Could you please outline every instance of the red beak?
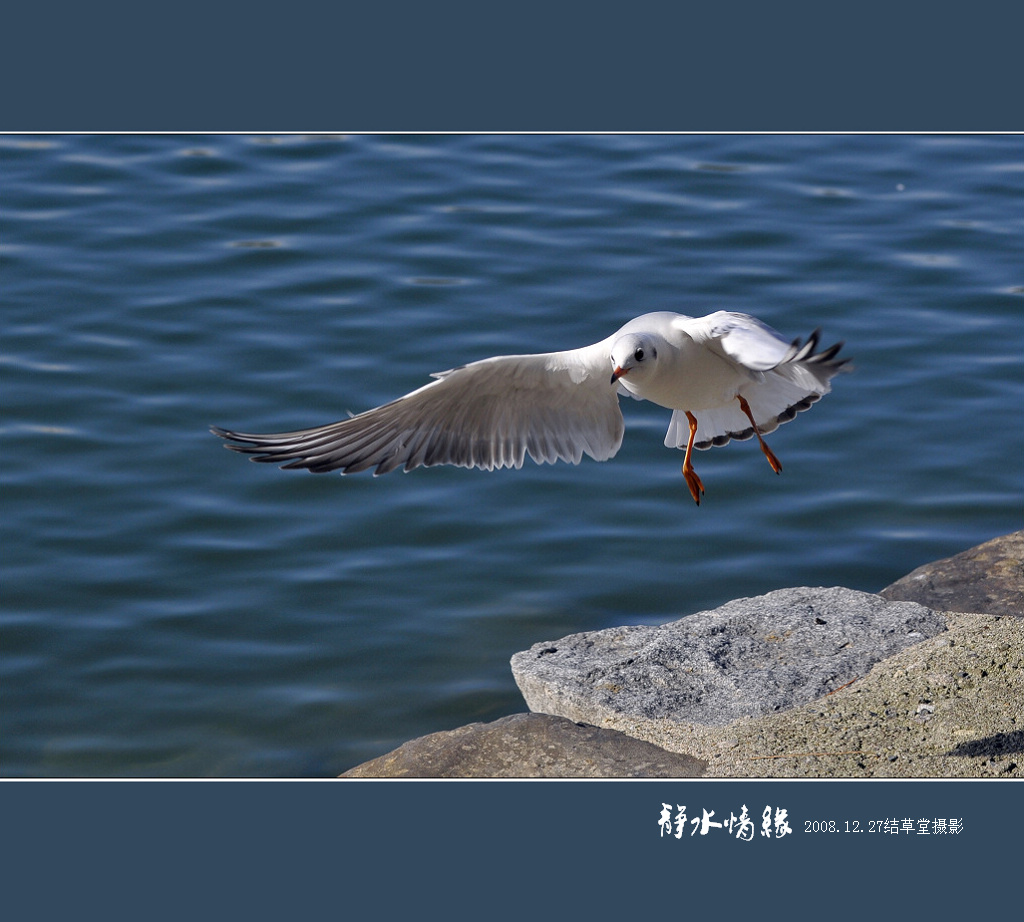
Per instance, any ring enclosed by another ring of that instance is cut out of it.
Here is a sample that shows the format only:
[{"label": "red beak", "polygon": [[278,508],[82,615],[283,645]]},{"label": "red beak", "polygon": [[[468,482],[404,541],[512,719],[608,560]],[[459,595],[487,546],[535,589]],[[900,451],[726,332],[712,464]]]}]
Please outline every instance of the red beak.
[{"label": "red beak", "polygon": [[624,369],[620,366],[616,366],[611,376],[610,384],[614,384],[619,378],[627,373],[627,369]]}]

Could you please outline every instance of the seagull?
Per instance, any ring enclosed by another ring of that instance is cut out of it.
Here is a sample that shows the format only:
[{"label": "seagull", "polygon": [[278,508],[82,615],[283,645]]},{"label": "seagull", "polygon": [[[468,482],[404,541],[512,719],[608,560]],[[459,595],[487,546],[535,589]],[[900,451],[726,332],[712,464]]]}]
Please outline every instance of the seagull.
[{"label": "seagull", "polygon": [[251,460],[321,473],[338,470],[344,475],[373,468],[375,476],[395,470],[447,464],[470,468],[521,468],[527,453],[538,465],[560,460],[578,464],[584,454],[600,462],[613,458],[621,445],[625,426],[618,398],[622,393],[673,410],[664,445],[685,450],[681,473],[697,506],[706,488],[692,466],[692,453],[755,437],[775,473],[783,468],[763,437],[829,393],[831,380],[848,362],[837,358],[842,342],[817,352],[820,330],[815,330],[805,342],[791,341],[749,314],[721,311],[697,318],[663,310],[637,317],[600,342],[579,349],[538,354],[496,356],[431,375],[433,381],[392,402],[330,424],[292,432],[256,434],[211,427],[211,431],[229,442],[225,447],[253,456]]}]

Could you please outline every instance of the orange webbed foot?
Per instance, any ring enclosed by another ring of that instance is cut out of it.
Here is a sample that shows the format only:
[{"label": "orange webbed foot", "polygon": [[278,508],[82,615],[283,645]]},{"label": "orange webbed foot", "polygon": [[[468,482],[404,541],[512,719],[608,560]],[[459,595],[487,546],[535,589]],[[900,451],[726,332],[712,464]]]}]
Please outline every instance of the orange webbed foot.
[{"label": "orange webbed foot", "polygon": [[776,474],[780,474],[782,470],[782,466],[781,463],[772,451],[762,439],[761,442],[761,448],[773,470]]},{"label": "orange webbed foot", "polygon": [[701,480],[692,467],[683,465],[682,472],[695,503],[700,506],[700,496],[705,490]]}]

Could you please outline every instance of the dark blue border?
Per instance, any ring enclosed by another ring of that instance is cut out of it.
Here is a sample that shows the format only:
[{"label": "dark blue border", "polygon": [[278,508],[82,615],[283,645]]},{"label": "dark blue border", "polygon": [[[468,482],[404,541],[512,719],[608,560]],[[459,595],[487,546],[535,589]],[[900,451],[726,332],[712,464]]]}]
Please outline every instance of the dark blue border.
[{"label": "dark blue border", "polygon": [[[2,785],[4,904],[11,918],[77,917],[86,906],[102,908],[103,918],[308,918],[327,912],[340,917],[388,917],[431,910],[463,917],[550,917],[569,908],[581,918],[598,908],[603,918],[627,911],[629,918],[677,917],[712,909],[742,917],[774,911],[842,917],[844,907],[893,915],[909,909],[918,917],[939,906],[947,913],[978,906],[982,885],[997,894],[1016,878],[1016,820],[1021,788],[1012,782],[840,782],[836,783],[655,781],[638,783],[480,782],[10,782]],[[743,804],[757,821],[754,839],[745,842],[719,828],[686,825],[683,837],[659,835],[662,803],[685,806],[689,817],[715,811],[712,822],[741,814]],[[884,832],[871,822],[938,819],[962,821],[957,833]],[[763,807],[785,810],[790,835],[761,836]],[[830,824],[836,831],[807,832],[807,823]],[[983,862],[984,878],[970,873]]]},{"label": "dark blue border", "polygon": [[1024,129],[1018,98],[1020,38],[1024,12],[1007,3],[978,0],[970,7],[863,2],[855,6],[808,2],[680,4],[639,0],[631,4],[431,2],[338,3],[327,0],[295,0],[289,5],[186,0],[172,5],[42,0],[9,8],[0,42],[0,130],[44,131],[808,131],[972,131]]}]

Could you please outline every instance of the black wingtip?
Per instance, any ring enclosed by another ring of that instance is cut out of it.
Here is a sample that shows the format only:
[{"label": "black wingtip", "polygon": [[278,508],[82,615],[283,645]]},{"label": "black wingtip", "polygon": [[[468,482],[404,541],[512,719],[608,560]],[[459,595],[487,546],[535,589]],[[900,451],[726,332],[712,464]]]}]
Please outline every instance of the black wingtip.
[{"label": "black wingtip", "polygon": [[235,433],[215,425],[209,425],[209,431],[214,435],[225,440],[224,448],[237,451],[242,450],[240,446],[229,443],[236,438]]},{"label": "black wingtip", "polygon": [[815,352],[819,344],[822,330],[819,326],[810,335],[804,343],[799,337],[791,343],[787,352],[779,364],[783,365],[789,363],[801,363],[807,366],[816,366],[826,369],[832,374],[851,371],[853,367],[849,358],[837,358],[838,353],[845,344],[842,340],[826,348],[819,352]]},{"label": "black wingtip", "polygon": [[[257,450],[252,446],[244,444],[235,444],[234,441],[239,440],[239,436],[233,431],[224,429],[218,426],[210,425],[209,430],[211,433],[225,440],[222,447],[235,452],[252,455],[253,452]],[[250,460],[264,460],[263,458],[255,457],[250,457]]]}]

